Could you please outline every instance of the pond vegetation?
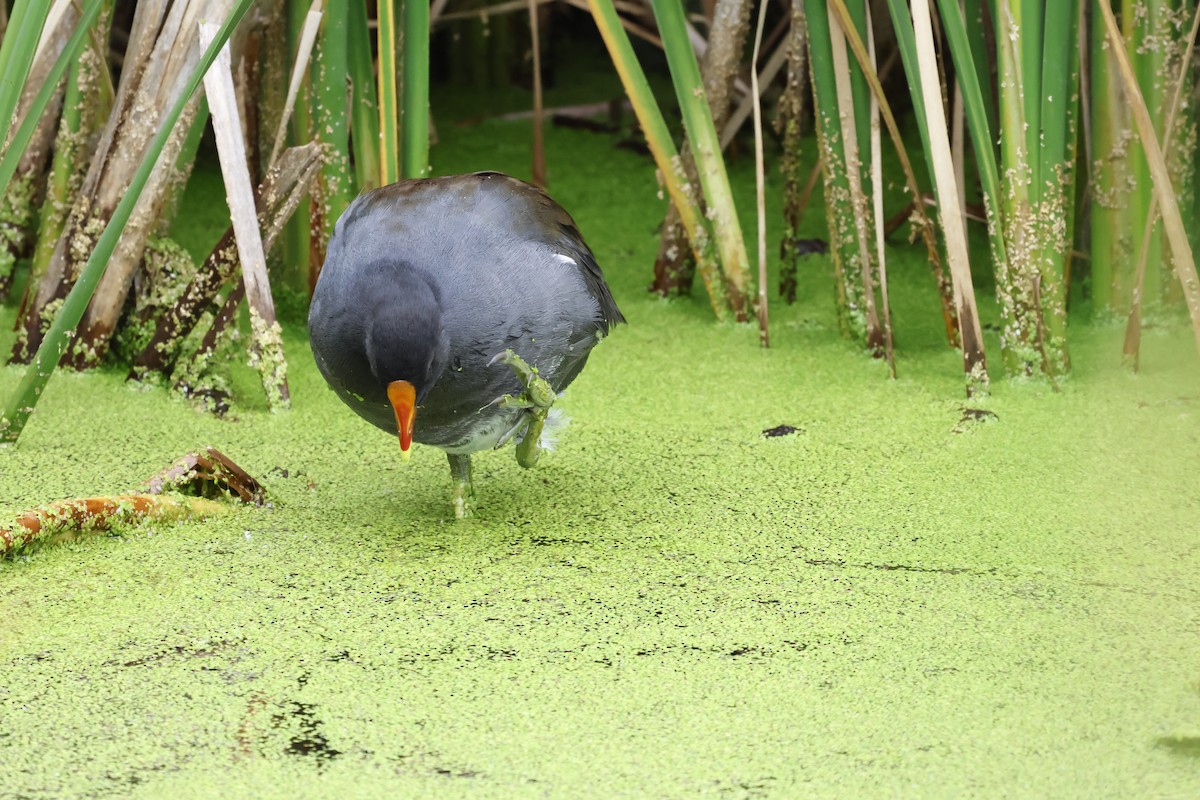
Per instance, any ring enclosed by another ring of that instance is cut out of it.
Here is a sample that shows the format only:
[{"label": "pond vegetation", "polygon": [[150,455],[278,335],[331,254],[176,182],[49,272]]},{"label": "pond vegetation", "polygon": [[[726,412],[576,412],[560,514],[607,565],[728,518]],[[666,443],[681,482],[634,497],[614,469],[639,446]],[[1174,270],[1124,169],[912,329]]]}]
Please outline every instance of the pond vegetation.
[{"label": "pond vegetation", "polygon": [[[1195,2],[1147,3],[1145,16],[1115,9],[1159,142],[1147,145],[1112,51],[1102,4],[1079,3],[1006,55],[961,45],[994,41],[997,24],[1030,29],[1029,2],[943,3],[932,4],[811,2],[768,8],[760,65],[765,135],[766,308],[754,259],[736,253],[686,152],[716,156],[677,107],[668,59],[651,41],[682,21],[734,54],[725,97],[702,91],[717,139],[751,96],[746,72],[757,7],[716,1],[659,27],[641,6],[588,4],[606,39],[584,11],[539,12],[544,120],[532,115],[526,5],[480,19],[481,7],[434,2],[430,56],[433,145],[425,154],[404,150],[403,100],[376,78],[406,57],[378,43],[403,39],[404,8],[326,7],[282,145],[274,145],[311,3],[253,3],[233,41],[233,93],[246,148],[273,325],[242,302],[253,295],[205,102],[178,103],[200,46],[161,42],[172,91],[154,95],[159,120],[180,109],[167,171],[144,176],[155,202],[128,200],[146,131],[89,171],[121,104],[120,75],[92,37],[69,41],[81,13],[120,41],[137,26],[126,3],[63,4],[61,51],[74,47],[45,127],[22,154],[5,198],[8,300],[0,307],[0,400],[12,408],[52,323],[69,333],[63,298],[91,263],[103,271],[61,367],[53,350],[19,442],[0,450],[0,532],[27,514],[90,497],[122,500],[183,455],[213,445],[260,485],[262,506],[222,497],[205,520],[152,519],[21,546],[0,562],[0,780],[13,796],[635,796],[1190,796],[1200,793],[1200,677],[1195,670],[1200,382],[1181,232],[1195,245],[1196,83],[1184,57],[1194,39]],[[418,446],[412,461],[338,402],[311,361],[303,317],[329,224],[363,186],[427,169],[438,176],[490,169],[541,181],[580,225],[628,321],[603,342],[560,403],[573,420],[557,450],[523,471],[507,450],[476,459],[477,516],[454,521],[441,454]],[[753,133],[746,127],[720,162],[739,236],[757,229]],[[1008,145],[1030,116],[1056,115],[1062,80],[1079,105],[1061,111],[1064,141]],[[241,3],[176,3],[152,28],[162,37],[171,13],[226,18]],[[617,50],[637,59],[653,109],[623,105],[638,92]],[[124,199],[133,219],[104,258],[95,255]],[[125,299],[102,308],[95,298],[124,269]],[[28,22],[34,3],[7,3],[9,32]],[[1003,70],[1019,73],[1024,92],[1005,102]],[[889,112],[907,154],[884,146]],[[1164,174],[1175,188],[1156,233]],[[373,154],[355,133],[395,142]],[[1017,178],[1024,170],[1054,174],[1062,183]],[[880,80],[856,65],[873,52]],[[204,496],[150,495],[207,505]],[[614,48],[627,27],[642,39]]]}]

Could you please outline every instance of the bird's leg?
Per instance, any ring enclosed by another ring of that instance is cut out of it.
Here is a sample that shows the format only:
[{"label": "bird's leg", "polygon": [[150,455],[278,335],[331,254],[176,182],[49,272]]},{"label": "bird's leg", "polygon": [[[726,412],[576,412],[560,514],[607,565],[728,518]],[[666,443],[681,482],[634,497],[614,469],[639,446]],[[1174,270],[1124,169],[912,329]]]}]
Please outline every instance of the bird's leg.
[{"label": "bird's leg", "polygon": [[471,457],[469,453],[461,454],[447,453],[453,482],[452,497],[456,518],[461,519],[473,515],[475,499],[471,474]]},{"label": "bird's leg", "polygon": [[516,447],[517,459],[520,465],[527,468],[533,467],[537,462],[541,451],[540,439],[548,413],[554,402],[556,395],[550,384],[539,375],[536,367],[532,367],[512,350],[508,349],[493,358],[490,364],[503,363],[511,368],[525,390],[519,395],[505,395],[492,402],[502,408],[524,409],[529,420],[523,437]]}]

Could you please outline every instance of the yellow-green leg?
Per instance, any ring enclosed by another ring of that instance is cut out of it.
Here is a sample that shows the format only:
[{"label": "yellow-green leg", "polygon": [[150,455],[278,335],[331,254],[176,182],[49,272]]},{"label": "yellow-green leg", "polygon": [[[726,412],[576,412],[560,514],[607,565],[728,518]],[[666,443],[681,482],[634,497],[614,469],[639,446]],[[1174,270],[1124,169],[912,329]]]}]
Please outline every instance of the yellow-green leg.
[{"label": "yellow-green leg", "polygon": [[492,359],[491,364],[503,363],[511,368],[525,389],[520,395],[505,395],[492,402],[502,408],[524,409],[529,420],[524,436],[516,446],[517,463],[526,468],[533,467],[539,459],[541,450],[540,440],[548,413],[556,398],[556,394],[550,384],[539,375],[536,367],[532,367],[512,350],[508,349]]},{"label": "yellow-green leg", "polygon": [[456,518],[462,519],[473,515],[475,500],[471,471],[471,454],[459,454],[447,453],[453,481],[452,498]]}]

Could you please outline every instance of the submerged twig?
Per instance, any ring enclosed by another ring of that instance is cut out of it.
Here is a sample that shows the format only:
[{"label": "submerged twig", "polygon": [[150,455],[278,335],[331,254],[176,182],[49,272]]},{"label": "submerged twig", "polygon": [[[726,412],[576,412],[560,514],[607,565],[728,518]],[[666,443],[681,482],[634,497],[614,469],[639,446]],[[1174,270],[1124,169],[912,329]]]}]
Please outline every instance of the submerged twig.
[{"label": "submerged twig", "polygon": [[243,502],[261,506],[265,501],[265,491],[261,484],[228,457],[212,446],[204,447],[204,454],[192,452],[177,460],[169,467],[153,477],[142,488],[147,494],[158,495],[168,491],[181,492],[206,497],[223,496],[227,493],[234,495]]}]

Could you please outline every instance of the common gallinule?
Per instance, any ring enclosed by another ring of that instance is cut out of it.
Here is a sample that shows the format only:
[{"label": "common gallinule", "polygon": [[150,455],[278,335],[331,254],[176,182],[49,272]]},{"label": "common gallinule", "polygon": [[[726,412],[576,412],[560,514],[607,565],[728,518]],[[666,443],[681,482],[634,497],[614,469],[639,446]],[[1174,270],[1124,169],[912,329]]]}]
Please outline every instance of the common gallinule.
[{"label": "common gallinule", "polygon": [[436,446],[447,452],[453,479],[456,517],[472,513],[471,454],[517,440],[517,460],[527,468],[538,460],[544,427],[556,396],[582,371],[591,350],[614,325],[624,321],[595,259],[570,216],[540,189],[498,172],[403,181],[360,195],[337,222],[313,296],[309,316],[310,342],[321,373],[342,400],[367,421],[398,436],[405,459],[412,441]]}]

